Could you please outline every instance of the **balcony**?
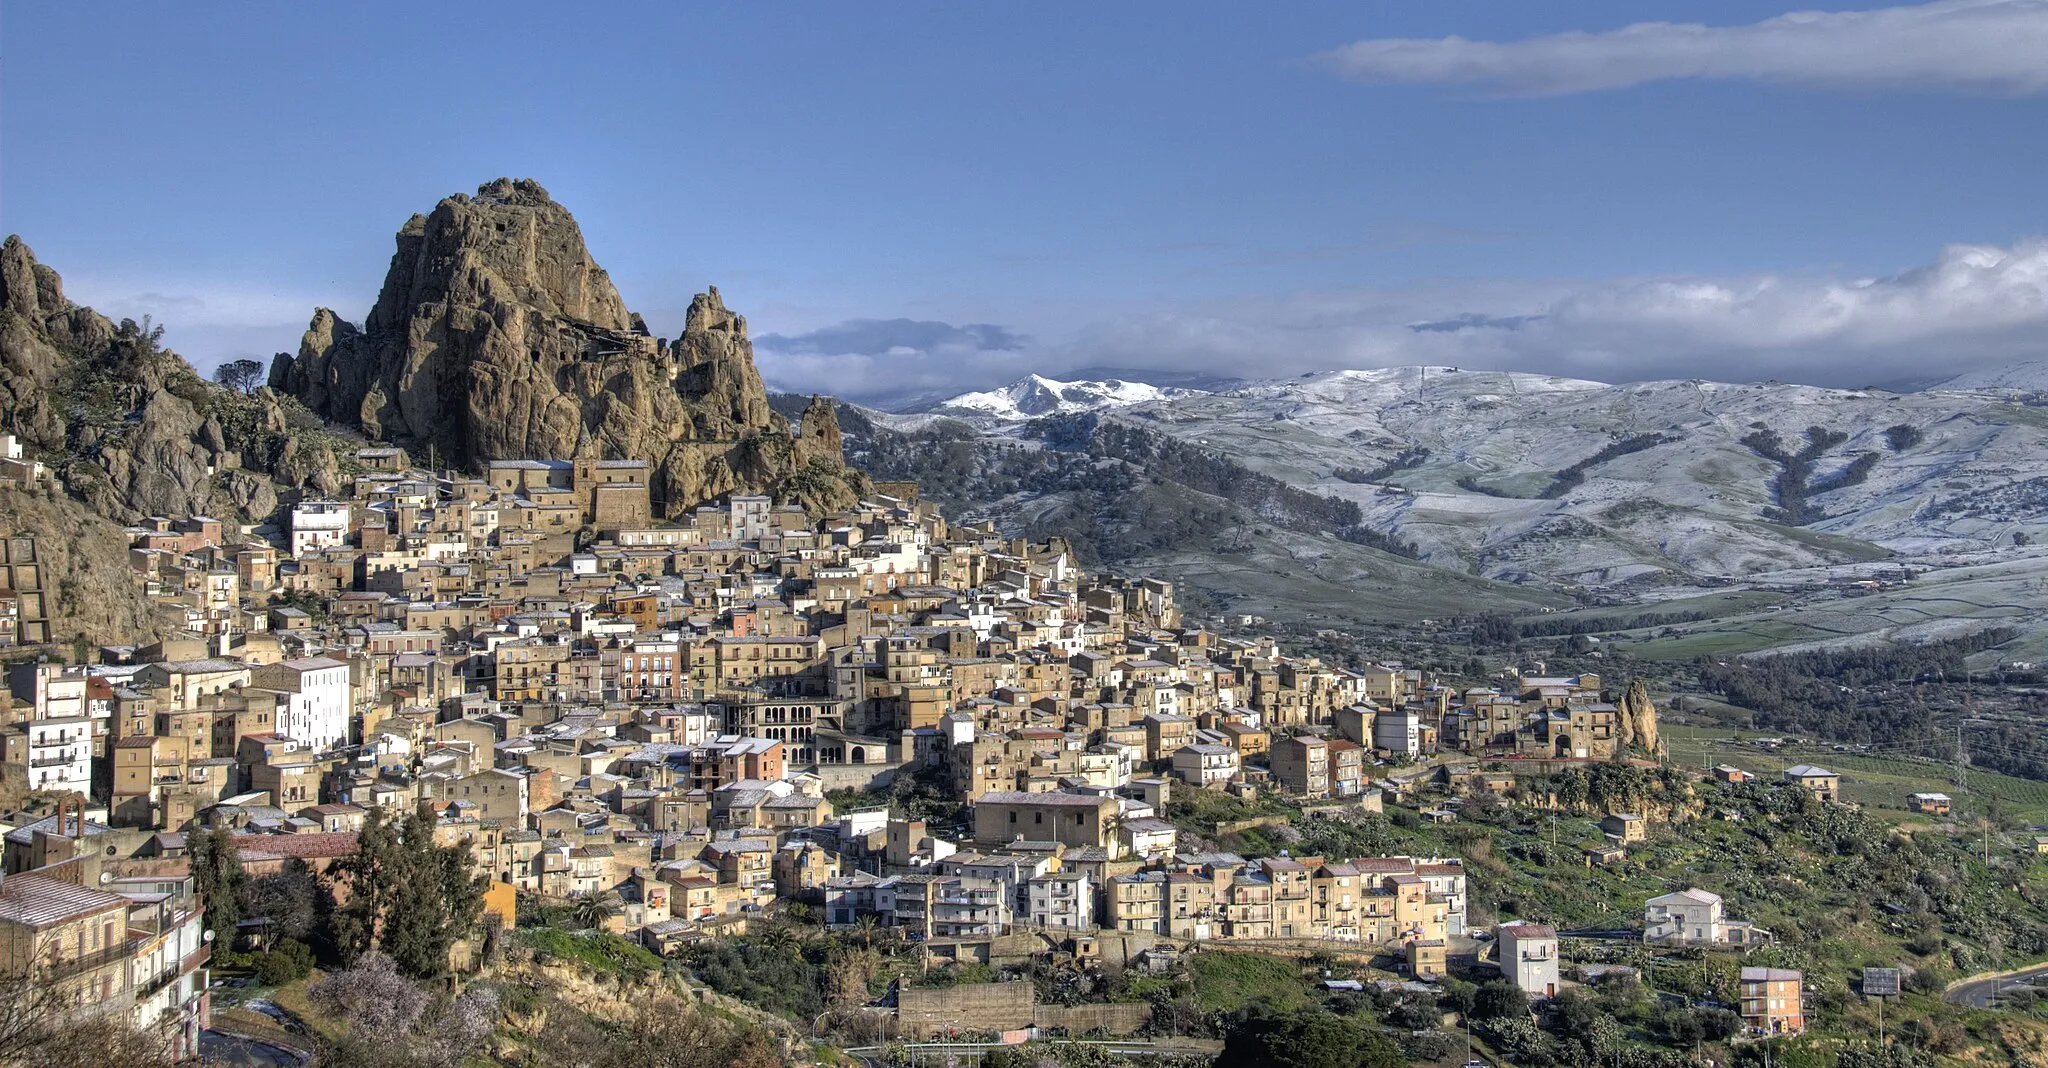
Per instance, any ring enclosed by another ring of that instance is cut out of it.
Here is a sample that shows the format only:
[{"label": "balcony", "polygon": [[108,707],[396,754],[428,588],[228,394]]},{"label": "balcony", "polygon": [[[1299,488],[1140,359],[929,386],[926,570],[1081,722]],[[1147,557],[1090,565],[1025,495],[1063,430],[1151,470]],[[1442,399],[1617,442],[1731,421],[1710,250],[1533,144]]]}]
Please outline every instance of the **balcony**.
[{"label": "balcony", "polygon": [[137,1000],[146,999],[174,984],[180,978],[188,973],[177,967],[170,967],[147,979],[137,986],[135,993]]},{"label": "balcony", "polygon": [[46,981],[57,981],[83,974],[114,964],[127,962],[133,958],[136,942],[126,942],[88,954],[51,961],[47,966],[44,974]]}]

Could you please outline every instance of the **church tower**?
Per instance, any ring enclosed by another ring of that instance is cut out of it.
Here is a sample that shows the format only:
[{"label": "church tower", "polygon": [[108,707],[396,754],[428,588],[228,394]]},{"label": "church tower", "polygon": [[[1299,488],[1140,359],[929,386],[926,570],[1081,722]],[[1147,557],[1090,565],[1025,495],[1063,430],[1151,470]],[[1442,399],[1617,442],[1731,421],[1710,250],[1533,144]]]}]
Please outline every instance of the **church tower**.
[{"label": "church tower", "polygon": [[577,445],[572,460],[571,487],[573,495],[583,513],[583,522],[588,524],[594,521],[599,473],[600,451],[591,438],[588,427],[580,429]]}]

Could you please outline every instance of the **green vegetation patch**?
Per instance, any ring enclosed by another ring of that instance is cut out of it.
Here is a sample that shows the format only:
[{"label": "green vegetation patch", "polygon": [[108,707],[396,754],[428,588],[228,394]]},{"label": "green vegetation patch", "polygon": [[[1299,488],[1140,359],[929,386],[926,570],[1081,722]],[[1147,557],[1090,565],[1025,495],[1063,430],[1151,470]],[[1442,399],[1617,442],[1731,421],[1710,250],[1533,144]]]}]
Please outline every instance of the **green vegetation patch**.
[{"label": "green vegetation patch", "polygon": [[1254,953],[1211,951],[1193,955],[1190,964],[1195,979],[1196,997],[1202,1011],[1210,1013],[1235,1012],[1257,1002],[1285,1012],[1308,1007],[1314,1002],[1299,964],[1289,959]]},{"label": "green vegetation patch", "polygon": [[550,927],[518,929],[514,934],[517,941],[536,952],[579,963],[594,971],[613,974],[660,971],[662,959],[648,950],[617,935],[599,931],[566,931]]}]

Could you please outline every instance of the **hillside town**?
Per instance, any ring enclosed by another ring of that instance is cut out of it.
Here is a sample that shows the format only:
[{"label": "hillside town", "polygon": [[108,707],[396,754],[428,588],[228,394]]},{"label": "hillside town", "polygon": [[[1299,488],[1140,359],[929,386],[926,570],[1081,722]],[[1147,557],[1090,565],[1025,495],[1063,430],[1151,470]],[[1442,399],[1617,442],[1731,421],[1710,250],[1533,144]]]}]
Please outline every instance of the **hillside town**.
[{"label": "hillside town", "polygon": [[[1443,974],[1447,941],[1466,936],[1465,874],[1457,857],[1243,857],[1183,848],[1163,809],[1179,792],[1280,793],[1338,811],[1375,811],[1431,773],[1428,756],[1608,759],[1637,726],[1592,677],[1512,679],[1497,688],[1456,690],[1396,664],[1349,672],[1185,623],[1170,582],[1087,573],[1065,545],[1000,538],[989,525],[952,525],[910,485],[883,485],[857,509],[817,517],[764,496],[733,495],[655,525],[644,463],[595,457],[491,462],[481,478],[420,469],[398,448],[362,448],[351,496],[297,503],[284,530],[242,527],[204,516],[157,517],[130,530],[132,578],[182,624],[173,638],[19,662],[9,669],[5,754],[39,795],[75,798],[64,812],[25,815],[5,838],[8,873],[90,864],[113,882],[29,875],[0,882],[1,924],[87,923],[94,952],[122,944],[153,961],[193,911],[189,876],[165,876],[125,899],[127,880],[182,870],[187,835],[224,828],[245,866],[301,861],[320,873],[353,851],[368,812],[431,809],[438,840],[468,846],[506,923],[518,895],[598,903],[608,928],[657,951],[746,927],[780,902],[814,906],[831,926],[883,928],[956,957],[1021,930],[1189,941],[1329,940],[1378,947],[1419,977]],[[912,779],[959,803],[953,822],[913,818],[869,801]],[[128,944],[86,921],[122,909],[162,913],[160,934]],[[8,596],[41,596],[32,539],[16,539]],[[202,1008],[204,949],[182,948],[184,1012]]]}]

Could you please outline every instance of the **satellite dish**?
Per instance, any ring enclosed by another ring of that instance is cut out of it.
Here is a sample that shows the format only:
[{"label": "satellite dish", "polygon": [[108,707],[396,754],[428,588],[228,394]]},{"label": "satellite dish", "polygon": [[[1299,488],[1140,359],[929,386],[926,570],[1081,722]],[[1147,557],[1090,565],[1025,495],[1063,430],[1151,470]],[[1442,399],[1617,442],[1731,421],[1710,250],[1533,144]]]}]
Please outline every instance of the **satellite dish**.
[{"label": "satellite dish", "polygon": [[99,882],[103,885],[110,883],[114,877],[112,872],[102,871],[99,877]]}]

